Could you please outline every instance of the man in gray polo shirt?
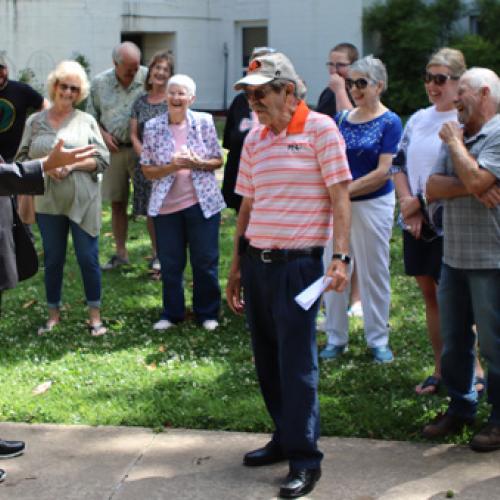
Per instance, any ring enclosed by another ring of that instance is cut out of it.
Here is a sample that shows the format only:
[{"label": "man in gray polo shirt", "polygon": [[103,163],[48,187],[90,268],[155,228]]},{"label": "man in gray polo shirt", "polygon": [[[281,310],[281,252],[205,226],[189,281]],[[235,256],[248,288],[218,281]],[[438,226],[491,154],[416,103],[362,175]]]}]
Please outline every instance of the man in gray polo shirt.
[{"label": "man in gray polo shirt", "polygon": [[490,451],[500,449],[500,208],[499,201],[500,167],[500,116],[497,111],[500,101],[500,80],[494,72],[483,68],[472,68],[461,77],[456,102],[459,121],[463,126],[450,122],[443,125],[439,135],[444,143],[441,156],[427,183],[427,196],[432,199],[442,199],[444,203],[444,249],[442,273],[438,293],[441,333],[443,342],[442,361],[442,375],[450,397],[449,410],[424,428],[423,435],[428,438],[440,437],[460,431],[463,426],[473,422],[476,414],[478,396],[473,381],[476,337],[472,328],[476,322],[481,352],[488,365],[488,402],[493,406],[488,423],[470,442],[471,449],[478,451]]},{"label": "man in gray polo shirt", "polygon": [[110,261],[103,266],[103,270],[112,269],[128,262],[128,256],[126,245],[128,227],[127,210],[130,182],[132,178],[137,158],[131,145],[130,132],[129,126],[132,106],[136,99],[144,90],[144,82],[147,72],[147,68],[140,66],[141,53],[138,47],[131,42],[123,42],[114,48],[112,55],[114,67],[109,69],[98,75],[92,81],[87,111],[94,116],[99,124],[103,138],[111,154],[110,165],[104,174],[102,188],[103,199],[111,201],[112,211],[112,230],[116,247],[116,254],[111,257]]}]

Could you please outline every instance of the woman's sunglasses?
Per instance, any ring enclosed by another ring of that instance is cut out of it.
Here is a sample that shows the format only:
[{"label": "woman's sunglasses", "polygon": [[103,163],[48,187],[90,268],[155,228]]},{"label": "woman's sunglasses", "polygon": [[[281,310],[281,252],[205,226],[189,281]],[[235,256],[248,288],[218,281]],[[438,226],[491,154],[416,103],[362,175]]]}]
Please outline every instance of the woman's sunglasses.
[{"label": "woman's sunglasses", "polygon": [[366,88],[369,84],[371,80],[364,78],[359,78],[355,80],[351,79],[352,78],[347,78],[345,81],[346,85],[349,90],[353,88],[355,85],[358,90],[362,90]]},{"label": "woman's sunglasses", "polygon": [[435,82],[433,83],[439,86],[443,86],[449,79],[453,80],[457,80],[460,78],[458,77],[447,74],[438,73],[434,74],[427,71],[424,75],[424,82],[428,84],[428,83]]},{"label": "woman's sunglasses", "polygon": [[66,84],[64,83],[59,82],[58,85],[63,92],[67,90],[69,90],[73,93],[79,93],[80,91],[80,87]]}]

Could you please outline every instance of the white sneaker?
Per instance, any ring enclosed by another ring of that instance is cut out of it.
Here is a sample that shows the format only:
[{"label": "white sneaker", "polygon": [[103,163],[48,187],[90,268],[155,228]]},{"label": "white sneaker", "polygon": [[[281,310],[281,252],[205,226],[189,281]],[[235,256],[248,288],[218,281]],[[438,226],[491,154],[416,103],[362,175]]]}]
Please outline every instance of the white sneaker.
[{"label": "white sneaker", "polygon": [[362,307],[361,302],[358,301],[353,304],[348,310],[348,316],[351,317],[355,317],[362,318],[363,316],[363,311]]},{"label": "white sneaker", "polygon": [[158,257],[154,257],[156,258],[151,259],[149,266],[152,270],[157,272],[161,271],[161,265],[159,260]]},{"label": "white sneaker", "polygon": [[175,325],[168,320],[166,319],[161,319],[153,325],[153,329],[156,330],[166,330],[174,326]]},{"label": "white sneaker", "polygon": [[216,329],[219,325],[218,321],[209,319],[211,320],[207,320],[203,321],[202,325],[205,330],[212,331]]}]

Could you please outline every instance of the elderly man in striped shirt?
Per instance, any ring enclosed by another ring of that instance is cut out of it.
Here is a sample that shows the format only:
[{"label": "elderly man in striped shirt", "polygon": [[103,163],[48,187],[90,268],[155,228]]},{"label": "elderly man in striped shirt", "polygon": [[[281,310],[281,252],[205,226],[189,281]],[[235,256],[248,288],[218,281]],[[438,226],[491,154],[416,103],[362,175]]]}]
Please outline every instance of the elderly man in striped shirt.
[{"label": "elderly man in striped shirt", "polygon": [[327,274],[332,280],[329,288],[340,293],[347,285],[349,258],[350,205],[348,187],[351,178],[342,137],[332,119],[310,110],[298,96],[299,78],[288,58],[280,52],[255,58],[250,64],[249,73],[235,84],[235,90],[243,89],[253,111],[257,114],[260,124],[251,130],[244,143],[236,189],[243,199],[238,218],[233,259],[226,292],[229,305],[234,312],[241,313],[245,309],[251,332],[257,374],[264,400],[276,427],[271,440],[265,447],[245,454],[244,464],[248,466],[266,465],[285,460],[289,460],[289,474],[280,488],[279,497],[293,498],[305,495],[313,489],[321,474],[320,465],[323,455],[316,445],[319,437],[318,367],[315,322],[319,301],[306,311],[295,304],[294,297],[323,274],[322,259],[323,249],[330,236],[334,214],[335,248]]}]

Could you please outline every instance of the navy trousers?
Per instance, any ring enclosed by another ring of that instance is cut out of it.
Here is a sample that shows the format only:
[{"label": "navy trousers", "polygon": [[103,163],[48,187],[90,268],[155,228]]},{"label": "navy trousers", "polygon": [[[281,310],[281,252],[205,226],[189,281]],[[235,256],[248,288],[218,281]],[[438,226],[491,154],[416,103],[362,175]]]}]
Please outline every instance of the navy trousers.
[{"label": "navy trousers", "polygon": [[243,255],[241,261],[242,280],[247,320],[250,328],[257,375],[265,403],[275,425],[273,440],[283,451],[288,458],[292,469],[319,467],[323,455],[317,446],[320,430],[319,403],[317,389],[319,376],[315,322],[319,304],[319,300],[306,312],[293,301],[296,295],[323,274],[322,257],[303,256],[286,262],[264,263],[257,257]]}]

